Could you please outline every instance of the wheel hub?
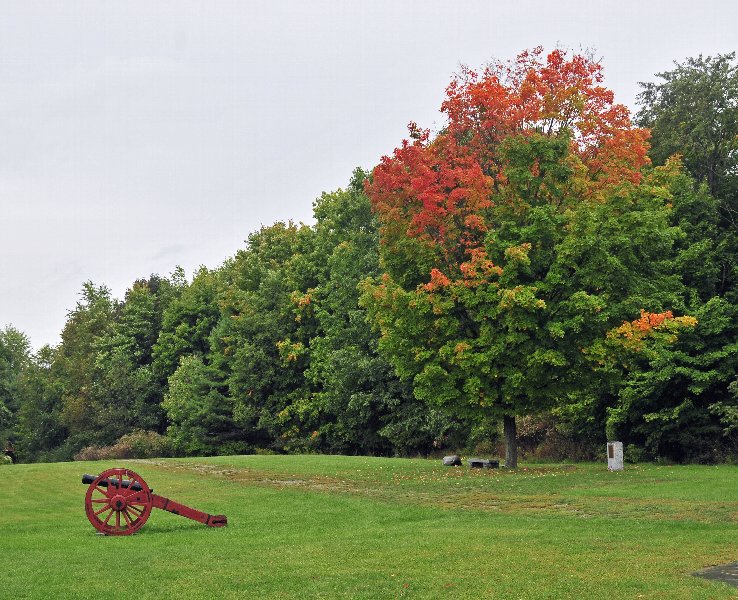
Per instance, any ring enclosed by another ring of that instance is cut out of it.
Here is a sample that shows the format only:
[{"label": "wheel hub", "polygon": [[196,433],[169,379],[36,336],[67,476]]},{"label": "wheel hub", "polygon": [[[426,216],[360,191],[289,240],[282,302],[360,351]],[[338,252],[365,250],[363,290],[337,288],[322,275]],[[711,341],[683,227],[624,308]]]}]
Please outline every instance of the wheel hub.
[{"label": "wheel hub", "polygon": [[122,511],[126,508],[127,504],[126,500],[122,495],[117,495],[110,499],[110,507],[117,511]]}]

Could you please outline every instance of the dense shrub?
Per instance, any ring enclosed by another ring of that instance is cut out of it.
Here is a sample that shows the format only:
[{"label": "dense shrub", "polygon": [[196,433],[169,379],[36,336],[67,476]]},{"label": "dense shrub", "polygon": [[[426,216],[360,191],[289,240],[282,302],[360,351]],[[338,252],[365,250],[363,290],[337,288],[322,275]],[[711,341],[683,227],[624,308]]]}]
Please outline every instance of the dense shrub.
[{"label": "dense shrub", "polygon": [[83,449],[73,457],[78,461],[88,461],[114,459],[166,457],[172,454],[170,442],[167,438],[153,431],[136,430],[123,436],[113,446],[89,446]]},{"label": "dense shrub", "polygon": [[522,456],[527,460],[540,461],[559,461],[563,460],[584,461],[598,460],[603,459],[605,451],[605,443],[597,444],[592,440],[574,431],[567,423],[562,421],[549,411],[539,414],[522,417],[517,419],[518,427],[518,440]]}]

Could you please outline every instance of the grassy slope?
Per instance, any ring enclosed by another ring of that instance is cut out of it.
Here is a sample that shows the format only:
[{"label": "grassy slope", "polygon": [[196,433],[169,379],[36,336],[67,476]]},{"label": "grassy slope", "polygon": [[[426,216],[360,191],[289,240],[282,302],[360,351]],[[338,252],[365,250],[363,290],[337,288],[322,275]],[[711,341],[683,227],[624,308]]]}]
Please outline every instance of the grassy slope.
[{"label": "grassy slope", "polygon": [[212,513],[227,514],[229,527],[214,530],[156,509],[136,536],[111,538],[97,536],[84,515],[81,474],[119,465],[107,463],[70,463],[0,467],[0,598],[95,598],[105,596],[147,598],[721,598],[738,597],[735,589],[689,576],[692,570],[738,559],[738,467],[632,467],[621,473],[609,473],[600,465],[533,467],[513,473],[442,468],[436,461],[316,456],[249,456],[186,460],[122,461],[143,476],[155,492]]}]

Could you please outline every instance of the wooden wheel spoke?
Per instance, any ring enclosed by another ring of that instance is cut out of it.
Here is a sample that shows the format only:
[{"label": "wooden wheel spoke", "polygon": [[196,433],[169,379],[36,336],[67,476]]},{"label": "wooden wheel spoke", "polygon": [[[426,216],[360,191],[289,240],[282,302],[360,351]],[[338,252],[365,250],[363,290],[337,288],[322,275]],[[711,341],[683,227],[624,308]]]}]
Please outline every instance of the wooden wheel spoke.
[{"label": "wooden wheel spoke", "polygon": [[107,503],[109,502],[109,498],[105,497],[107,498],[92,499],[91,502],[94,503],[100,503],[104,502]]},{"label": "wooden wheel spoke", "polygon": [[126,520],[127,527],[130,527],[132,523],[131,520],[128,515],[126,510],[125,509],[120,513],[123,515],[125,522]]},{"label": "wooden wheel spoke", "polygon": [[126,495],[128,496],[132,496],[141,492],[139,491],[133,489],[134,484],[138,483],[139,485],[142,489],[143,491],[143,487],[136,477],[130,477],[129,482],[128,488],[126,488]]},{"label": "wooden wheel spoke", "polygon": [[126,511],[131,520],[132,524],[137,524],[140,520],[141,519],[141,515],[140,514],[135,512],[135,511],[130,510],[130,507],[126,507]]},{"label": "wooden wheel spoke", "polygon": [[98,510],[93,513],[96,516],[100,514],[106,510],[108,510],[111,508],[107,505]]},{"label": "wooden wheel spoke", "polygon": [[110,511],[106,516],[104,519],[100,516],[95,517],[98,521],[103,523],[106,527],[109,520],[112,516],[113,511],[111,508],[107,507],[104,509]]}]

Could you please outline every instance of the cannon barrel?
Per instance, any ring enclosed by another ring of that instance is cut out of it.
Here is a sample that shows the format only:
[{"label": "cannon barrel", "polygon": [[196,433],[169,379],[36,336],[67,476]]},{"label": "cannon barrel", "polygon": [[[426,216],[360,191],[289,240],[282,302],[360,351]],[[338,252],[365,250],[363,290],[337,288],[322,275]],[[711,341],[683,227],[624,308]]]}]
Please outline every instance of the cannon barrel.
[{"label": "cannon barrel", "polygon": [[[134,483],[131,487],[131,481],[123,479],[122,482],[122,487],[125,488],[132,487],[130,488],[136,491],[140,491],[144,488],[138,483]],[[82,483],[88,485],[94,482],[97,476],[88,474],[83,474],[82,479]],[[108,487],[109,483],[108,479],[103,479],[97,484],[103,487]]]}]

